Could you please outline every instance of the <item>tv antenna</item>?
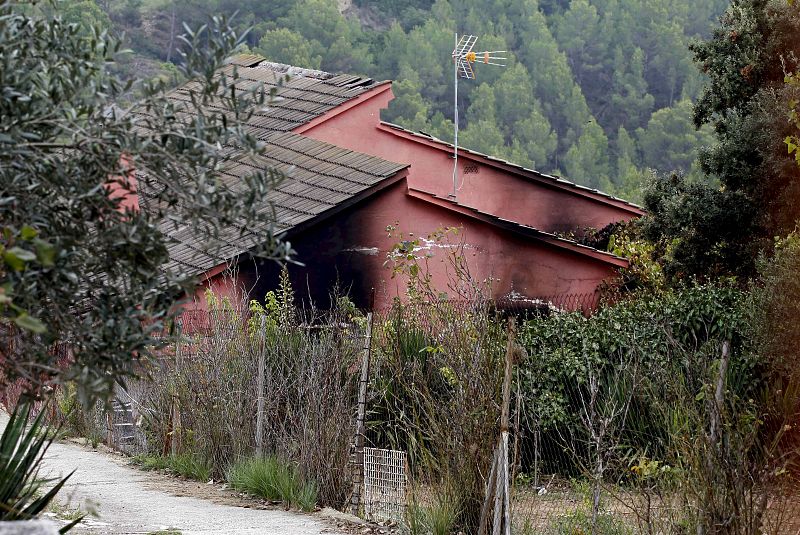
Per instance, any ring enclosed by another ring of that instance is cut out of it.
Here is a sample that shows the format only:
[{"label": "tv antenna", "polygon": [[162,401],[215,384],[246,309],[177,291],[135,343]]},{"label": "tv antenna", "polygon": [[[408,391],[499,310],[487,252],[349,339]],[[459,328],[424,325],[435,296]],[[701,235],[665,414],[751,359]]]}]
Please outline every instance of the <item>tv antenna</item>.
[{"label": "tv antenna", "polygon": [[486,64],[505,67],[505,63],[499,63],[508,59],[503,55],[507,51],[488,51],[478,52],[472,51],[478,38],[473,35],[462,35],[460,39],[457,32],[455,38],[455,47],[452,53],[452,57],[454,64],[454,155],[453,190],[450,196],[455,200],[458,187],[458,131],[459,127],[458,112],[458,78],[472,80],[476,79],[473,64],[480,61]]}]

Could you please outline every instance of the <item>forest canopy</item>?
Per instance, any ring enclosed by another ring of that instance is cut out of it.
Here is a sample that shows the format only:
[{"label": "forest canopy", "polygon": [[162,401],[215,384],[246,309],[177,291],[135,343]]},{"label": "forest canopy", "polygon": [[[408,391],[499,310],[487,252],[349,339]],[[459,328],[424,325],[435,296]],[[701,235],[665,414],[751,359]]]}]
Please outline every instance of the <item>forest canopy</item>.
[{"label": "forest canopy", "polygon": [[124,35],[132,54],[123,62],[131,74],[156,76],[175,71],[168,64],[178,61],[177,38],[186,25],[196,28],[214,14],[235,14],[234,25],[251,28],[245,46],[271,60],[327,71],[363,74],[380,79],[393,79],[395,98],[383,119],[445,139],[452,137],[452,72],[449,59],[456,31],[479,35],[477,49],[509,50],[507,68],[478,68],[477,80],[459,86],[460,145],[552,173],[637,201],[641,199],[641,186],[651,169],[664,173],[677,170],[695,181],[703,176],[695,162],[699,147],[711,144],[711,128],[694,129],[691,106],[703,90],[704,76],[693,63],[689,43],[708,37],[728,3],[721,0],[647,2],[643,0],[375,0],[278,0],[274,1],[236,0],[64,0],[61,7],[66,13],[107,24],[112,32]]}]

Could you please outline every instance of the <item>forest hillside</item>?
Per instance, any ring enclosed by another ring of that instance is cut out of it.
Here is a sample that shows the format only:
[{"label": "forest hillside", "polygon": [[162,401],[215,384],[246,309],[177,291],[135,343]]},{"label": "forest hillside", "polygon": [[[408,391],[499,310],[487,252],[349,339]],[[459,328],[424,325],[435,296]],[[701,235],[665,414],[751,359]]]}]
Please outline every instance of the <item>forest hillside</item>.
[{"label": "forest hillside", "polygon": [[692,122],[692,105],[705,81],[687,46],[695,39],[708,36],[728,3],[723,0],[450,0],[273,0],[67,0],[60,5],[67,17],[100,22],[114,33],[125,34],[126,44],[132,51],[122,66],[138,76],[155,76],[171,72],[170,63],[179,60],[177,52],[184,26],[197,27],[213,15],[237,13],[232,23],[240,28],[251,27],[247,42],[249,49],[274,61],[328,71],[353,73],[394,80],[395,99],[383,119],[448,140],[452,138],[452,65],[450,58],[455,32],[479,35],[477,50],[508,50],[509,59],[507,68],[477,66],[477,79],[459,85],[460,145],[552,173],[634,200],[641,199],[641,185],[652,169],[661,172],[677,170],[697,179],[702,177],[694,162],[698,148],[711,143],[710,129],[696,130]]}]

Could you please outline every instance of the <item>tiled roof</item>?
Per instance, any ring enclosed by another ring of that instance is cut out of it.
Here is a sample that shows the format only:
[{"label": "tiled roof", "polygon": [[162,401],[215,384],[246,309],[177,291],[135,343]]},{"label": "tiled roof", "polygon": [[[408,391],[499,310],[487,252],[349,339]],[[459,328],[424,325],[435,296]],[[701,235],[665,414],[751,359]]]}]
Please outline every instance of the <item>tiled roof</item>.
[{"label": "tiled roof", "polygon": [[[243,154],[233,153],[225,163],[222,179],[230,188],[236,188],[242,177],[259,170],[271,168],[286,174],[287,178],[268,194],[261,211],[272,213],[273,224],[272,229],[278,235],[358,200],[386,183],[408,165],[394,163],[289,132],[279,132],[265,136],[266,149],[264,154],[252,159]],[[173,240],[168,246],[171,261],[167,268],[199,274],[207,271],[249,250],[263,240],[269,228],[247,229],[244,233],[238,228],[222,229],[220,237],[222,246],[215,249],[215,254],[209,254],[208,248],[189,227],[175,229],[173,222],[165,221],[160,228]],[[143,192],[143,206],[146,210],[146,192]]]},{"label": "tiled roof", "polygon": [[[232,58],[229,64],[218,72],[231,76],[236,69],[238,77],[236,85],[241,90],[253,89],[262,83],[266,91],[276,90],[275,98],[262,110],[257,111],[249,121],[250,133],[259,139],[263,139],[272,132],[287,132],[305,124],[319,116],[380,84],[370,78],[352,75],[337,75],[321,71],[298,68],[283,64],[270,62],[259,56],[253,55],[239,55]],[[190,101],[189,91],[198,89],[198,81],[186,83],[172,92],[169,96],[177,100]]]},{"label": "tiled roof", "polygon": [[[270,62],[257,55],[237,55],[219,72],[229,76],[237,72],[236,86],[242,90],[253,89],[261,83],[266,91],[276,89],[275,98],[252,116],[248,123],[249,133],[265,143],[265,153],[252,160],[243,152],[227,147],[228,154],[223,166],[222,179],[230,189],[241,188],[242,178],[258,170],[275,169],[288,177],[268,194],[260,211],[270,213],[271,228],[225,228],[220,231],[220,246],[211,248],[200,239],[189,226],[175,228],[174,222],[166,220],[161,224],[161,230],[172,239],[168,246],[171,261],[166,268],[200,274],[222,264],[253,248],[263,240],[270,229],[276,234],[284,233],[350,204],[377,189],[406,166],[295,134],[291,131],[380,84],[369,78],[350,75],[339,75]],[[198,89],[196,81],[191,81],[170,92],[169,96],[172,100],[190,102],[190,90]],[[140,191],[141,205],[147,210],[147,191]]]},{"label": "tiled roof", "polygon": [[[484,159],[504,165],[534,175],[539,178],[558,186],[562,186],[579,191],[585,192],[602,197],[612,201],[626,205],[632,209],[643,213],[643,208],[635,204],[593,188],[591,188],[574,183],[556,175],[552,175],[519,165],[509,161],[476,151],[467,149],[459,146],[459,154],[465,154],[474,155]],[[438,138],[427,133],[413,131],[392,123],[382,122],[382,124],[392,129],[412,136],[431,141],[448,148],[452,151],[454,145]]]}]

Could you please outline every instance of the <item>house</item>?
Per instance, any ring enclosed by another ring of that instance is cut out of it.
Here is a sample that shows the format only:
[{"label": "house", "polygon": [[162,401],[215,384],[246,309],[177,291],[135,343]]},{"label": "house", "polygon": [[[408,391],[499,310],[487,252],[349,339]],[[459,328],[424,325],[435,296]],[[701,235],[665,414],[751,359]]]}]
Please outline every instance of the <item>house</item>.
[{"label": "house", "polygon": [[[249,124],[250,131],[267,145],[264,157],[258,162],[245,162],[232,153],[226,173],[233,181],[255,165],[274,166],[290,175],[269,197],[275,208],[276,228],[294,247],[302,264],[288,266],[293,286],[323,307],[334,284],[344,289],[358,306],[367,306],[374,287],[377,308],[384,307],[405,291],[405,280],[394,277],[385,260],[398,238],[387,233],[387,226],[395,226],[407,236],[424,237],[439,228],[458,227],[472,278],[492,281],[492,297],[499,299],[512,295],[524,298],[594,293],[599,285],[627,265],[627,260],[563,237],[564,233],[596,228],[642,216],[642,209],[624,200],[480,153],[458,148],[459,182],[453,192],[453,146],[441,140],[381,121],[380,112],[393,99],[391,84],[353,75],[337,75],[272,63],[257,55],[238,55],[225,69],[229,75],[235,67],[242,78],[277,88],[279,100],[253,117]],[[199,292],[209,287],[226,296],[245,290],[257,298],[276,286],[279,267],[273,263],[254,259],[247,253],[254,243],[232,242],[219,255],[209,256],[187,231],[172,232],[171,262],[197,274],[203,282]],[[418,253],[430,256],[430,272],[435,283],[446,288],[446,263],[440,262],[449,245],[421,240]],[[186,90],[179,87],[172,96],[183,99]],[[236,278],[229,277],[231,265],[236,265]],[[278,86],[287,73],[290,81]]]}]

